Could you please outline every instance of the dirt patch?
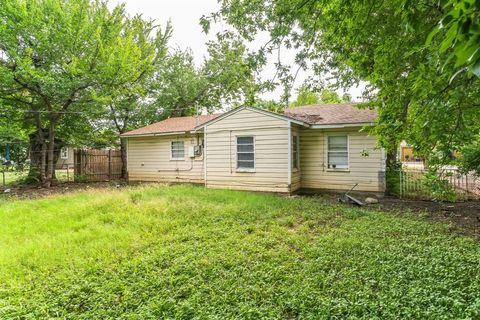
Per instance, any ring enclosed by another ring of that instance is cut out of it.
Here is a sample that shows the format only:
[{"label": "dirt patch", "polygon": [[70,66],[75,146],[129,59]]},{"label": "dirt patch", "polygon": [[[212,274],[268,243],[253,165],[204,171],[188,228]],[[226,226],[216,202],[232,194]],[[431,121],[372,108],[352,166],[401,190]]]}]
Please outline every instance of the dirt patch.
[{"label": "dirt patch", "polygon": [[385,211],[405,212],[410,211],[418,214],[423,217],[436,221],[444,222],[453,224],[454,228],[462,233],[473,235],[480,237],[480,201],[470,201],[451,203],[416,200],[401,199],[393,197],[383,197],[377,206]]},{"label": "dirt patch", "polygon": [[128,185],[123,182],[106,182],[82,183],[66,182],[68,183],[59,183],[47,189],[29,185],[19,185],[0,188],[0,197],[13,197],[21,199],[32,199],[46,197],[54,195],[58,195],[67,194],[84,191],[92,191],[96,189],[121,188]]},{"label": "dirt patch", "polygon": [[[402,199],[395,197],[386,196],[384,197],[378,197],[379,203],[377,204],[366,205],[361,208],[372,210],[377,210],[394,214],[414,214],[419,216],[420,218],[438,222],[446,223],[450,225],[452,231],[460,234],[471,235],[480,238],[480,200],[475,200],[452,203],[418,200]],[[321,193],[322,198],[333,203],[338,203],[338,199],[342,196],[342,193]],[[352,193],[357,199],[364,202],[367,196],[373,196],[370,194]],[[301,196],[315,196],[312,194],[305,194]],[[355,206],[352,204],[344,204],[348,206]]]}]

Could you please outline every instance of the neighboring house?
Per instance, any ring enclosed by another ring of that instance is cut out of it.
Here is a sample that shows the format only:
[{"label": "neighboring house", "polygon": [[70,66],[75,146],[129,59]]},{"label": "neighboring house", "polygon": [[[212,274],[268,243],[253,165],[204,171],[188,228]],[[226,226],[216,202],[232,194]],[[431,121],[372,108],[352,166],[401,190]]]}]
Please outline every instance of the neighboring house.
[{"label": "neighboring house", "polygon": [[55,168],[56,169],[62,169],[73,168],[74,164],[74,150],[72,147],[64,146],[66,147],[62,147],[60,151],[60,155],[56,163]]},{"label": "neighboring house", "polygon": [[377,148],[377,139],[361,129],[365,126],[372,125],[376,118],[376,113],[372,110],[356,108],[354,104],[322,105],[288,108],[283,115],[255,108],[241,107],[222,114],[204,115],[193,117],[172,118],[123,134],[122,138],[127,138],[127,168],[130,181],[151,181],[203,183],[206,187],[290,193],[303,189],[328,190],[347,190],[358,184],[355,190],[383,193],[385,188],[385,162],[383,150]]}]

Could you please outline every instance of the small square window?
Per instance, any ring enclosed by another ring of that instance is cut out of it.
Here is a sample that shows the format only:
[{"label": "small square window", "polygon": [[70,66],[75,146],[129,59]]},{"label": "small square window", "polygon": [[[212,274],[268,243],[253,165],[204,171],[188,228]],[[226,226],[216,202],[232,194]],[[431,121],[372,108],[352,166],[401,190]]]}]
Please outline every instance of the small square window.
[{"label": "small square window", "polygon": [[62,147],[60,153],[60,158],[66,160],[64,159],[68,159],[68,147]]},{"label": "small square window", "polygon": [[174,160],[184,160],[185,154],[184,145],[184,141],[172,141],[171,144],[171,159]]}]

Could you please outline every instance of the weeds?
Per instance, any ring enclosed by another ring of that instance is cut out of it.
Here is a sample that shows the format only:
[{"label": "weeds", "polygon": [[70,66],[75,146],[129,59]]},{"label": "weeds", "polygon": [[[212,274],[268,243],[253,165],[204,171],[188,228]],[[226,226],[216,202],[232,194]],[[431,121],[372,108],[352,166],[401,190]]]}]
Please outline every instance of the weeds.
[{"label": "weeds", "polygon": [[404,217],[331,204],[321,198],[285,198],[281,196],[209,189],[187,186],[155,187],[151,186],[83,193],[34,200],[0,201],[0,319],[66,318],[71,319],[196,319],[375,318],[480,318],[480,265],[480,248],[474,239],[449,234],[445,225],[428,223],[412,217]]}]

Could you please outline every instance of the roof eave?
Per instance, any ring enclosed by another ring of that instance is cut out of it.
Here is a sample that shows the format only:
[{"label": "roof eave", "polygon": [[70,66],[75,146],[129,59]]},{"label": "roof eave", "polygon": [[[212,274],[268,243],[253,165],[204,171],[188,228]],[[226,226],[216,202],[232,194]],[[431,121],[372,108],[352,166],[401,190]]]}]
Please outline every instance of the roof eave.
[{"label": "roof eave", "polygon": [[173,132],[165,132],[155,133],[137,134],[123,134],[119,136],[122,138],[143,137],[150,137],[159,136],[174,135],[185,134],[189,131],[175,131]]},{"label": "roof eave", "polygon": [[319,129],[342,128],[357,127],[370,126],[374,126],[375,122],[359,122],[357,123],[346,123],[326,124],[312,124],[311,123],[310,128],[315,129]]},{"label": "roof eave", "polygon": [[291,122],[302,126],[309,127],[309,124],[291,117],[279,114],[265,110],[257,108],[243,106],[245,107],[238,107],[231,110],[196,127],[194,131],[204,128],[204,127],[221,120],[230,116],[231,115],[236,113],[242,110],[250,110],[255,112],[259,112],[270,116],[279,118],[286,121],[290,121]]}]

